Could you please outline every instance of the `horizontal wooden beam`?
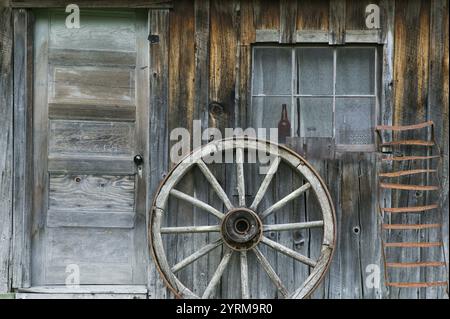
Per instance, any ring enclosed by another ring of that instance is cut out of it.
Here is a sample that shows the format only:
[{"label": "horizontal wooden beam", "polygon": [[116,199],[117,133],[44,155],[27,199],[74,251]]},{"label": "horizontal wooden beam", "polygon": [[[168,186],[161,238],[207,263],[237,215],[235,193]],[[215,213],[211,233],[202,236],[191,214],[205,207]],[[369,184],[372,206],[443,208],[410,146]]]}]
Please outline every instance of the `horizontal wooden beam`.
[{"label": "horizontal wooden beam", "polygon": [[9,2],[12,8],[61,8],[65,7],[69,4],[75,3],[81,8],[145,8],[156,9],[160,8],[163,9],[172,8],[173,4],[171,0],[134,0],[129,1],[119,0],[78,0],[74,2],[73,0],[45,0],[41,1],[37,0],[25,0],[23,1],[18,0]]},{"label": "horizontal wooden beam", "polygon": [[88,158],[86,157],[82,158],[66,157],[49,157],[48,167],[49,173],[84,173],[116,175],[133,175],[136,171],[135,165],[132,159],[113,157],[92,157]]}]

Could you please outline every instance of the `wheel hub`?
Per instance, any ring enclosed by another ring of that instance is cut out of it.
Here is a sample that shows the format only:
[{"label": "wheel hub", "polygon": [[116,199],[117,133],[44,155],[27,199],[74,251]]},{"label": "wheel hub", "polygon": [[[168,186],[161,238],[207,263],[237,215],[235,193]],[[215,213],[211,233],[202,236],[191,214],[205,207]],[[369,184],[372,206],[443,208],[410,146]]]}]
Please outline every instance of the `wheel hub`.
[{"label": "wheel hub", "polygon": [[255,212],[246,208],[237,208],[229,211],[225,216],[222,222],[221,229],[221,233],[225,243],[231,248],[235,250],[248,250],[256,246],[260,241],[262,234],[262,222]]}]

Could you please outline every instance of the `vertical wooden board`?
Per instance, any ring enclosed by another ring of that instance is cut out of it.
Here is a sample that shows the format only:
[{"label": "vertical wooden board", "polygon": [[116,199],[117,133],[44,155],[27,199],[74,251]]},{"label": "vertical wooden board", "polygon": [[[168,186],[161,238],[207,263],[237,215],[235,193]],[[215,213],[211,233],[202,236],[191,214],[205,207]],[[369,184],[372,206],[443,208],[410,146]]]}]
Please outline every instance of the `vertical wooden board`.
[{"label": "vertical wooden board", "polygon": [[[194,97],[193,120],[201,120],[201,132],[195,131],[193,139],[199,138],[203,131],[208,125],[208,95],[209,55],[209,37],[210,15],[210,5],[209,0],[195,0],[194,5],[195,29],[195,56]],[[204,293],[209,281],[208,274],[208,266],[209,256],[202,258],[193,264],[193,292],[200,296]],[[195,197],[205,202],[208,202],[209,196],[209,183],[198,168],[194,173],[194,191]],[[194,225],[209,225],[209,214],[197,208],[194,208]],[[196,251],[209,243],[209,234],[195,234],[193,246]],[[193,145],[194,148],[201,145]]]},{"label": "vertical wooden board", "polygon": [[327,161],[327,170],[326,183],[335,207],[336,219],[336,241],[334,251],[334,255],[328,273],[325,278],[323,285],[325,289],[325,297],[332,299],[341,299],[346,297],[343,290],[343,284],[341,279],[341,275],[343,271],[343,254],[345,250],[344,245],[341,240],[341,235],[344,230],[343,220],[342,191],[343,193],[342,184],[343,175],[342,170],[343,164],[341,159],[337,159],[335,160]]},{"label": "vertical wooden board", "polygon": [[394,80],[394,124],[399,125],[405,125],[418,123],[426,121],[426,104],[428,84],[429,56],[429,21],[430,1],[413,0],[411,1],[400,1],[396,2],[395,11],[395,35]]},{"label": "vertical wooden board", "polygon": [[340,244],[341,262],[341,268],[342,293],[345,298],[360,299],[363,295],[361,267],[361,245],[360,241],[361,231],[361,200],[360,195],[361,189],[359,183],[359,173],[360,161],[355,154],[345,154],[343,160],[341,190],[342,216],[340,233],[338,235],[338,240]]},{"label": "vertical wooden board", "polygon": [[[442,240],[444,244],[443,250],[437,252],[429,251],[425,252],[424,257],[428,260],[448,261],[448,214],[444,213],[448,211],[448,97],[448,1],[444,0],[431,1],[430,18],[430,67],[428,101],[428,118],[435,123],[435,139],[440,148],[442,157],[438,169],[438,175],[432,174],[428,179],[428,183],[440,185],[441,189],[439,193],[433,194],[427,198],[429,203],[438,202],[441,208],[428,217],[427,223],[440,223],[443,227],[440,229],[426,231],[425,238],[429,241],[437,241]],[[438,269],[426,269],[424,276],[426,281],[441,281],[448,280],[448,268],[442,267]],[[448,285],[447,292],[442,287],[430,288],[426,290],[424,298],[448,298]]]},{"label": "vertical wooden board", "polygon": [[30,244],[29,240],[30,234],[30,214],[28,213],[31,209],[32,170],[32,94],[33,90],[32,86],[33,60],[33,18],[31,12],[26,10],[14,10],[14,41],[15,45],[14,66],[14,125],[15,129],[14,140],[14,189],[22,190],[14,193],[14,237],[12,245],[13,287],[26,287],[30,285],[29,281],[30,253]]},{"label": "vertical wooden board", "polygon": [[[367,5],[372,4],[380,5],[380,0],[346,0],[346,20],[345,24],[346,26],[346,30],[368,30],[365,22],[366,18],[366,14],[365,12]],[[384,18],[383,13],[384,12],[380,12],[381,18],[382,19]]]},{"label": "vertical wooden board", "polygon": [[[393,123],[400,125],[414,124],[425,121],[427,117],[427,104],[429,69],[429,30],[430,1],[415,0],[406,2],[398,0],[395,5],[395,25],[394,72],[394,106]],[[424,197],[413,192],[396,191],[393,195],[393,206],[397,207],[423,203]],[[395,249],[391,252],[387,252],[388,256],[405,261],[420,257],[420,251],[412,249],[407,250]],[[391,288],[391,297],[410,298],[418,298],[420,294],[420,289],[407,289]],[[420,281],[420,272],[415,269],[410,269],[390,279],[393,281]],[[407,223],[421,223],[421,216],[395,216],[392,222]],[[392,234],[398,241],[419,241],[418,233],[410,232],[404,235]],[[402,181],[413,184],[422,184],[426,182],[420,175],[409,178],[403,178]],[[413,131],[401,136],[408,138],[425,138],[422,132]],[[410,154],[425,155],[427,154],[415,151],[411,148],[405,148],[404,152]]]},{"label": "vertical wooden board", "polygon": [[336,45],[343,44],[345,39],[345,32],[346,0],[330,0],[329,11],[329,44]]},{"label": "vertical wooden board", "polygon": [[329,0],[297,0],[297,30],[316,30],[327,31],[329,27]]},{"label": "vertical wooden board", "polygon": [[[154,197],[160,182],[167,173],[169,164],[168,149],[169,138],[168,129],[169,87],[169,10],[150,10],[148,14],[149,28],[150,33],[159,36],[159,42],[151,45],[149,49],[150,51],[150,95],[149,138],[151,147],[149,151],[149,203],[148,207],[151,208],[151,202]],[[156,268],[154,262],[150,261],[149,270],[148,289],[150,298],[163,298],[167,297],[167,291],[161,277]]]},{"label": "vertical wooden board", "polygon": [[240,21],[241,21],[240,28],[240,40],[241,46],[247,46],[255,42],[256,38],[256,13],[258,1],[246,0],[242,0],[240,4],[240,12],[241,16]]},{"label": "vertical wooden board", "polygon": [[219,103],[220,107],[213,109],[210,115],[210,127],[215,127],[220,129],[224,133],[224,128],[234,126],[235,114],[236,76],[236,71],[238,49],[239,21],[235,1],[223,2],[215,0],[211,2],[210,53],[210,75],[209,95],[210,101]]},{"label": "vertical wooden board", "polygon": [[280,0],[280,43],[296,43],[296,35],[297,13],[297,4],[295,1],[287,0]]},{"label": "vertical wooden board", "polygon": [[[169,35],[170,39],[169,56],[169,112],[170,116],[168,120],[169,128],[169,132],[176,128],[185,128],[191,132],[192,128],[194,101],[194,91],[195,53],[194,44],[196,43],[191,39],[195,31],[194,3],[193,0],[184,0],[175,3],[173,10],[170,11],[170,20]],[[170,144],[173,145],[173,140]]]},{"label": "vertical wooden board", "polygon": [[2,151],[0,157],[0,251],[0,293],[7,293],[10,289],[10,267],[9,262],[12,231],[11,227],[12,221],[12,187],[13,149],[12,145],[13,131],[13,91],[12,52],[13,37],[12,30],[12,11],[8,8],[0,8],[0,110],[0,148]]},{"label": "vertical wooden board", "polygon": [[[295,277],[294,272],[296,261],[288,256],[278,253],[277,256],[277,263],[273,267],[279,275],[284,285],[289,292],[292,292],[296,290],[295,283]],[[279,180],[277,189],[278,191],[278,200],[286,196],[295,190],[293,186],[294,177],[291,168],[280,164],[278,172],[279,176]],[[275,212],[275,219],[277,224],[284,224],[298,222],[293,220],[293,210],[295,203],[301,200],[304,195],[301,195],[299,198],[288,204],[279,210]],[[294,250],[293,231],[283,231],[277,233],[277,242],[286,247]],[[282,294],[278,292],[277,295],[278,298],[283,298]]]},{"label": "vertical wooden board", "polygon": [[[360,223],[360,229],[359,233],[361,250],[360,257],[360,268],[362,280],[362,297],[369,299],[381,299],[385,294],[383,284],[383,269],[382,246],[380,228],[380,220],[377,211],[378,204],[376,176],[376,153],[362,155],[359,164],[359,172],[358,176],[360,209],[359,213]],[[379,287],[372,287],[367,284],[367,278],[375,269],[367,267],[371,265],[379,266],[380,272],[380,278]]]},{"label": "vertical wooden board", "polygon": [[[323,228],[319,228],[315,229],[310,229],[308,233],[307,241],[306,241],[308,249],[308,256],[314,260],[318,260],[320,254],[323,241]],[[323,220],[323,216],[316,196],[312,191],[309,191],[306,196],[305,201],[305,211],[306,219],[309,221]],[[328,174],[327,164],[326,166],[327,161],[321,160],[309,160],[308,162],[310,163],[322,178],[326,178]],[[311,296],[311,298],[318,299],[325,298],[325,288],[322,283]],[[311,268],[307,268],[307,276],[311,272]]]},{"label": "vertical wooden board", "polygon": [[48,101],[47,97],[48,87],[48,11],[39,11],[36,16],[36,20],[34,36],[35,42],[34,59],[35,63],[34,76],[35,76],[33,94],[33,197],[32,222],[31,231],[32,236],[31,259],[31,272],[33,275],[31,279],[31,285],[39,285],[45,284],[44,277],[44,257],[45,247],[44,241],[45,235],[45,211],[48,206],[47,202],[48,192],[48,170],[47,166],[48,142],[47,138],[48,132]]},{"label": "vertical wooden board", "polygon": [[254,0],[253,3],[254,6],[255,22],[256,29],[269,29],[280,30],[280,0]]}]

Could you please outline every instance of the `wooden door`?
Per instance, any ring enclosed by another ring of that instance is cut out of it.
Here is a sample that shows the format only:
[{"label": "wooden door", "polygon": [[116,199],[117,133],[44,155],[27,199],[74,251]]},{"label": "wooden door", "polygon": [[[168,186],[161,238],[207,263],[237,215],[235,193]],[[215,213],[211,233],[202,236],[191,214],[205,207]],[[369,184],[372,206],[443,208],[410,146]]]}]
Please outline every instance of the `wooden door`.
[{"label": "wooden door", "polygon": [[[149,56],[147,14],[142,11],[105,11],[81,10],[80,29],[67,29],[65,23],[67,14],[62,10],[45,10],[36,13],[34,66],[34,116],[33,123],[34,159],[34,183],[32,237],[32,285],[64,285],[69,276],[79,274],[80,285],[120,284],[124,285],[145,284],[148,263],[146,233],[147,190],[148,98],[148,62]],[[137,165],[133,158],[139,154],[144,158],[143,164]]]}]

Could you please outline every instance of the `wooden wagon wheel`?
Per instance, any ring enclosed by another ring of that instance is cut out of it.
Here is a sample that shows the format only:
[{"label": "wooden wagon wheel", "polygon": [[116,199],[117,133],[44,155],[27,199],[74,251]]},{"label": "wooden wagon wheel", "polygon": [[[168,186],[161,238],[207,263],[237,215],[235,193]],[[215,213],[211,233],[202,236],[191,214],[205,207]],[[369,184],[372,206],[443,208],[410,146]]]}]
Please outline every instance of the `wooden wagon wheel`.
[{"label": "wooden wagon wheel", "polygon": [[[316,172],[302,157],[286,148],[270,142],[245,138],[235,138],[212,142],[194,151],[173,168],[162,183],[154,199],[149,226],[149,247],[158,268],[167,286],[180,298],[210,298],[218,285],[232,255],[239,254],[241,275],[240,279],[242,298],[249,298],[248,253],[253,253],[282,296],[289,298],[307,298],[319,284],[327,270],[333,254],[335,238],[335,215],[332,201],[324,183]],[[178,272],[221,245],[225,248],[222,259],[202,295],[197,296],[176,277]],[[320,220],[282,224],[264,224],[264,219],[307,191],[313,191],[319,203],[322,219]],[[314,260],[264,236],[267,231],[273,232],[308,228],[323,228],[323,233],[320,257]],[[293,259],[310,267],[310,274],[303,283],[294,292],[288,292],[281,280],[259,248],[259,245],[265,245]],[[220,234],[219,239],[199,248],[196,252],[173,265],[169,264],[163,244],[162,235],[169,234],[201,233],[216,232]],[[217,225],[174,227],[162,225],[164,214],[170,214],[167,208],[169,196],[185,201],[217,217]],[[237,185],[239,205],[235,207],[211,171],[203,160],[215,152],[235,152]],[[303,185],[269,207],[261,211],[257,209],[282,160],[293,170],[301,175],[304,181]],[[245,206],[244,151],[264,151],[273,158],[266,174],[250,206]],[[174,188],[187,172],[196,166],[199,168],[212,188],[223,203],[223,212],[206,203]]]}]

